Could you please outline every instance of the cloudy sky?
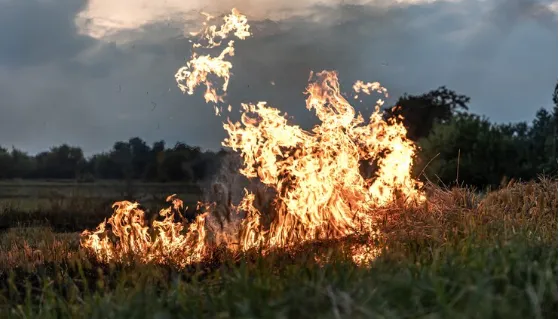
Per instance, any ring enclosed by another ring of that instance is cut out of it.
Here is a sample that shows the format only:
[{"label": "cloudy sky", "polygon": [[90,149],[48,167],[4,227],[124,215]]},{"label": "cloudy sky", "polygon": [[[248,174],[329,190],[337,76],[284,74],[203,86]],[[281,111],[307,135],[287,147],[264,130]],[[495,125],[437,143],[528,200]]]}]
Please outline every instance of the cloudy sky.
[{"label": "cloudy sky", "polygon": [[215,117],[211,106],[204,103],[201,95],[183,95],[175,85],[174,74],[190,55],[191,46],[185,34],[200,28],[200,12],[227,13],[234,6],[248,15],[255,37],[237,43],[228,100],[237,109],[240,102],[264,100],[294,116],[294,122],[307,126],[315,120],[305,108],[303,92],[310,70],[337,69],[347,91],[355,80],[380,81],[394,98],[404,93],[417,94],[444,85],[471,97],[471,111],[501,122],[531,120],[539,107],[551,107],[551,97],[557,78],[557,2],[540,0],[374,0],[370,1],[292,0],[216,0],[211,6],[200,0],[0,0],[0,145],[9,147],[13,145],[31,153],[45,150],[54,145],[64,143],[81,146],[87,154],[109,149],[115,141],[139,136],[149,142],[164,139],[170,144],[180,141],[206,148],[217,148],[225,135],[221,125],[224,118]]}]

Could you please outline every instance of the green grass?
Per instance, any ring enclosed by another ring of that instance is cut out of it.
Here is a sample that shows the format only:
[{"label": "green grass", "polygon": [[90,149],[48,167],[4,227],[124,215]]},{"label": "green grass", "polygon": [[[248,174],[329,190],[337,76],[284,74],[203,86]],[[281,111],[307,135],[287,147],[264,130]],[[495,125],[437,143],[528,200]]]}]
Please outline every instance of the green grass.
[{"label": "green grass", "polygon": [[467,189],[444,190],[432,188],[427,205],[414,209],[394,207],[375,212],[386,217],[381,227],[388,249],[368,267],[358,267],[351,262],[347,241],[324,243],[310,243],[288,251],[279,250],[262,258],[256,251],[233,257],[220,251],[202,263],[182,270],[160,265],[100,265],[79,249],[77,232],[58,231],[51,221],[41,222],[43,216],[58,216],[60,222],[95,224],[100,221],[98,215],[87,215],[79,211],[73,212],[77,217],[43,209],[29,214],[26,220],[37,222],[4,229],[0,234],[0,312],[3,318],[557,318],[557,181],[543,180],[537,183],[511,185],[482,198]]},{"label": "green grass", "polygon": [[162,184],[136,182],[129,185],[123,182],[111,181],[103,181],[87,184],[82,184],[71,181],[59,181],[55,182],[41,181],[23,181],[0,181],[0,231],[14,227],[47,226],[56,231],[75,232],[88,228],[93,228],[101,221],[112,214],[112,203],[125,199],[139,201],[149,211],[157,212],[164,205],[167,196],[176,193],[185,203],[189,207],[188,214],[192,217],[194,213],[197,201],[201,200],[201,190],[193,184],[169,183]]}]

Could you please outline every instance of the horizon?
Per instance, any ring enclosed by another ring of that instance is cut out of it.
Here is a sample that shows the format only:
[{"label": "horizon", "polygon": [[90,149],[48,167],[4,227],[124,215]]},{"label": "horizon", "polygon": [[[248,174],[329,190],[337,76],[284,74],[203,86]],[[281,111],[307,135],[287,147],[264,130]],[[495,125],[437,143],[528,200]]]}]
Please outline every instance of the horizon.
[{"label": "horizon", "polygon": [[[41,153],[49,151],[51,148],[63,145],[67,145],[71,147],[78,147],[83,150],[84,158],[88,160],[92,157],[100,154],[107,153],[111,151],[115,143],[120,142],[127,142],[131,139],[136,137],[141,139],[151,148],[153,144],[160,141],[164,141],[166,149],[170,149],[179,143],[183,143],[188,146],[195,147],[199,147],[202,152],[209,152],[218,153],[221,149],[230,150],[228,147],[220,146],[213,148],[204,148],[194,144],[191,144],[183,140],[170,141],[161,139],[154,138],[153,140],[148,140],[140,136],[130,136],[130,137],[114,141],[103,150],[86,152],[82,146],[63,142],[55,145],[51,145],[44,149],[34,152],[30,152],[17,147],[17,145],[4,145],[0,144],[0,148],[5,148],[9,150],[14,148],[31,156],[36,156]],[[473,114],[488,119],[493,124],[499,125],[500,124],[512,124],[524,122],[531,126],[532,122],[536,115],[535,111],[533,117],[527,120],[514,122],[497,122],[482,114],[475,114],[468,110],[468,114]],[[540,107],[548,111],[553,110],[553,102],[549,107]]]},{"label": "horizon", "polygon": [[[316,1],[289,1],[278,3],[266,0],[248,2],[229,0],[207,5],[196,1],[185,3],[178,1],[143,4],[134,0],[122,0],[116,8],[107,0],[36,2],[18,2],[10,0],[0,3],[0,39],[7,44],[0,52],[0,93],[3,97],[2,110],[4,114],[0,120],[0,146],[13,146],[30,154],[36,154],[57,145],[66,144],[81,147],[87,156],[109,150],[115,142],[138,136],[151,145],[155,141],[163,140],[169,145],[180,142],[207,150],[218,150],[226,134],[220,127],[225,118],[215,117],[211,106],[204,104],[201,92],[191,96],[181,94],[172,76],[191,54],[188,32],[202,28],[200,10],[220,15],[235,7],[247,14],[254,36],[237,44],[227,102],[237,110],[241,102],[265,101],[287,113],[301,126],[308,127],[317,122],[313,114],[305,109],[303,93],[309,71],[336,70],[340,75],[343,92],[349,92],[352,80],[377,81],[387,88],[391,98],[385,101],[390,105],[405,92],[415,96],[443,86],[470,97],[470,112],[487,117],[494,123],[531,122],[539,108],[552,108],[551,96],[557,79],[557,1],[538,0],[438,1]],[[357,111],[366,111],[366,106],[352,103]],[[375,97],[365,102],[372,105]]]}]

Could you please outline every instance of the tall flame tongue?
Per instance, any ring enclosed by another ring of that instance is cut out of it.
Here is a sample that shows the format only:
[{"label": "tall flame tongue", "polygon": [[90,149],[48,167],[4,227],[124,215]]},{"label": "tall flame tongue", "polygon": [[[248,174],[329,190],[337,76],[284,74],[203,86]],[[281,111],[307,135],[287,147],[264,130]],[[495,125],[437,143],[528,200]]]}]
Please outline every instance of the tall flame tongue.
[{"label": "tall flame tongue", "polygon": [[[175,76],[179,89],[184,93],[193,94],[196,87],[201,84],[206,85],[206,91],[204,95],[206,102],[211,102],[216,103],[224,101],[224,94],[227,90],[231,73],[232,63],[224,59],[228,56],[234,56],[234,41],[230,40],[218,56],[204,55],[193,54],[190,61],[178,70]],[[214,25],[209,26],[200,34],[192,34],[195,35],[200,35],[200,40],[208,43],[204,45],[200,42],[194,44],[192,48],[204,48],[209,49],[217,47],[221,45],[223,40],[227,39],[232,32],[235,37],[242,40],[245,39],[251,35],[246,16],[242,15],[234,8],[231,14],[224,17],[224,23],[219,29]],[[222,87],[223,94],[219,94],[207,77],[212,74],[224,80]],[[216,116],[220,111],[215,105]],[[208,21],[214,17],[206,15]]]},{"label": "tall flame tongue", "polygon": [[[285,245],[303,240],[338,238],[364,231],[372,232],[373,220],[372,209],[387,204],[396,198],[398,192],[408,200],[422,200],[421,194],[417,190],[419,183],[411,179],[410,172],[415,148],[407,138],[405,129],[401,124],[384,122],[378,110],[381,102],[367,123],[341,95],[336,72],[323,71],[316,75],[316,80],[307,87],[307,108],[314,111],[322,123],[309,132],[288,124],[286,118],[280,115],[280,111],[261,102],[255,105],[243,104],[244,112],[240,123],[228,123],[223,126],[230,136],[222,144],[242,153],[244,164],[241,173],[248,177],[255,177],[276,191],[276,217],[273,221],[268,232],[263,231],[259,216],[262,214],[253,208],[254,196],[248,194],[241,203],[240,208],[249,212],[241,240],[245,248],[263,244],[271,246]],[[377,177],[365,178],[360,174],[360,166],[363,161],[370,162],[377,159]],[[384,92],[380,86],[377,91]]]},{"label": "tall flame tongue", "polygon": [[[245,212],[236,241],[239,249],[284,247],[310,240],[337,239],[356,234],[375,235],[375,209],[388,205],[397,199],[406,203],[422,202],[425,198],[419,190],[422,185],[410,176],[416,146],[406,138],[405,126],[393,119],[385,121],[379,110],[383,103],[380,99],[367,122],[341,94],[337,73],[332,71],[324,71],[311,76],[307,91],[306,108],[315,112],[321,123],[308,132],[289,123],[280,111],[261,102],[254,104],[242,104],[241,121],[234,123],[229,120],[223,126],[229,136],[222,144],[240,153],[244,164],[240,173],[249,178],[257,178],[274,193],[271,212],[259,211],[256,194],[245,189],[245,195],[238,206],[230,208],[238,212]],[[143,262],[171,263],[182,266],[201,260],[208,252],[212,238],[229,238],[215,229],[211,237],[206,223],[209,212],[201,213],[188,228],[174,221],[174,214],[183,206],[179,199],[169,197],[174,206],[160,211],[164,221],[156,221],[150,226],[137,203],[123,202],[116,203],[114,215],[92,232],[86,230],[82,234],[82,246],[95,254],[100,261],[122,261],[131,256]],[[207,78],[211,74],[224,79],[223,92],[227,90],[232,64],[224,58],[234,54],[233,41],[229,41],[225,49],[216,57],[193,54],[192,59],[175,74],[179,89],[192,95],[195,88],[203,83],[206,87],[206,102],[223,102],[224,95],[219,95]],[[198,43],[194,47],[215,48],[232,33],[240,40],[250,36],[247,18],[234,9],[220,28],[211,25],[201,33],[201,39],[209,43],[204,46]],[[356,94],[387,93],[378,82],[366,83],[358,80],[353,87]],[[358,263],[365,260],[363,247],[358,247],[353,257]],[[376,168],[372,174],[362,174],[363,163]],[[231,249],[232,239],[225,239]],[[201,204],[210,209],[213,205]],[[107,231],[107,223],[112,227]]]}]

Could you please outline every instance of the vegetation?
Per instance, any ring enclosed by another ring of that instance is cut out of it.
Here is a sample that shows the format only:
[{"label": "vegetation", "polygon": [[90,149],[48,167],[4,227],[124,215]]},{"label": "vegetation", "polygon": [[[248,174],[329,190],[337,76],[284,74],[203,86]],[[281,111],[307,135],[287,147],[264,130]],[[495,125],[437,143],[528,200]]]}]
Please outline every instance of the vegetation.
[{"label": "vegetation", "polygon": [[448,122],[436,124],[429,136],[420,140],[418,144],[421,148],[421,163],[426,163],[430,161],[424,172],[430,177],[442,182],[447,185],[455,181],[479,188],[499,186],[505,179],[514,179],[529,180],[537,178],[538,174],[546,174],[550,176],[557,176],[557,105],[551,114],[543,109],[538,112],[536,118],[530,127],[525,123],[502,125],[492,124],[485,118],[470,114],[458,114],[452,117]]},{"label": "vegetation", "polygon": [[[512,124],[493,124],[487,119],[467,112],[470,98],[443,87],[421,95],[405,95],[397,101],[398,108],[387,110],[386,117],[403,116],[409,138],[417,142],[420,148],[416,165],[416,174],[433,182],[446,185],[457,182],[482,188],[499,186],[504,179],[533,180],[543,173],[549,176],[557,176],[557,101],[555,92],[553,99],[555,105],[551,112],[544,108],[540,109],[531,124],[524,122]],[[57,146],[33,156],[14,148],[10,150],[0,147],[0,179],[72,179],[82,182],[92,182],[96,180],[137,180],[153,182],[176,182],[199,183],[215,173],[227,151],[212,152],[180,143],[168,148],[162,140],[150,146],[136,136],[127,141],[117,141],[110,151],[85,158],[81,148],[67,145]]]},{"label": "vegetation", "polygon": [[150,146],[138,138],[116,143],[110,151],[85,159],[80,148],[63,145],[33,156],[17,150],[0,149],[0,311],[2,318],[358,318],[557,318],[557,94],[555,89],[553,111],[540,110],[531,124],[492,124],[489,120],[467,112],[468,98],[443,87],[420,96],[404,96],[391,114],[406,116],[409,135],[421,146],[415,173],[426,181],[428,200],[424,206],[411,209],[395,205],[372,213],[383,217],[381,246],[387,249],[369,266],[355,266],[351,257],[355,239],[304,244],[292,250],[271,252],[264,257],[257,251],[234,255],[218,248],[200,264],[181,270],[169,266],[101,264],[79,248],[79,233],[86,228],[91,229],[112,213],[110,204],[122,199],[138,200],[151,216],[163,206],[166,196],[175,193],[191,208],[186,213],[187,220],[192,220],[195,204],[205,195],[203,182],[213,175],[228,152],[205,152],[181,143],[167,149],[162,141]]},{"label": "vegetation", "polygon": [[241,256],[232,256],[218,252],[207,261],[184,271],[153,265],[122,266],[118,265],[99,265],[78,249],[78,235],[74,233],[57,233],[49,224],[49,216],[30,216],[35,219],[34,227],[14,227],[0,234],[0,310],[5,318],[174,318],[183,317],[206,318],[365,318],[376,317],[394,318],[411,317],[448,318],[557,318],[557,181],[543,180],[525,184],[513,184],[482,197],[468,189],[458,188],[447,190],[430,185],[429,205],[415,209],[391,208],[376,212],[388,216],[382,226],[387,250],[368,267],[354,266],[345,243],[317,243],[305,245],[294,251],[279,251],[263,257],[251,252]]}]

